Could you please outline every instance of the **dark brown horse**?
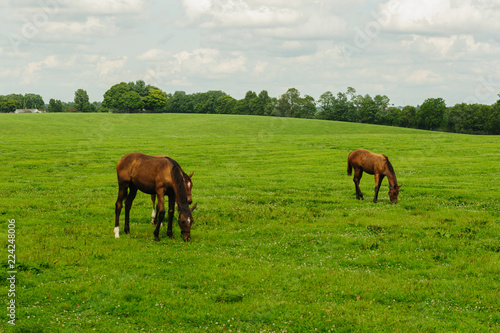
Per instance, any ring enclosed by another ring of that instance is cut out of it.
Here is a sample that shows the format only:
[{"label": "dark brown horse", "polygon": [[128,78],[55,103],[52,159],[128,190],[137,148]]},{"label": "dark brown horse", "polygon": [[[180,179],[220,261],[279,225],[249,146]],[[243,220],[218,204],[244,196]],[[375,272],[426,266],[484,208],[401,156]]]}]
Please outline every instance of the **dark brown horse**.
[{"label": "dark brown horse", "polygon": [[374,175],[375,185],[375,195],[373,200],[376,204],[378,198],[378,194],[383,178],[387,176],[389,183],[389,195],[391,203],[397,203],[397,199],[399,192],[400,186],[398,186],[395,172],[387,156],[379,154],[376,154],[364,149],[359,149],[349,153],[348,160],[347,174],[350,176],[352,173],[352,169],[354,169],[354,176],[353,180],[356,188],[356,195],[357,199],[364,199],[361,191],[359,187],[359,183],[362,176],[363,172]]},{"label": "dark brown horse", "polygon": [[124,156],[117,164],[117,172],[119,191],[115,209],[115,237],[119,239],[119,217],[121,212],[123,200],[126,199],[125,204],[125,225],[124,230],[126,234],[130,233],[129,222],[129,215],[133,200],[134,200],[138,190],[151,195],[156,195],[158,200],[157,209],[157,223],[154,233],[155,241],[159,241],[159,230],[165,215],[164,197],[167,195],[169,200],[168,218],[169,222],[169,227],[167,230],[167,235],[172,238],[172,222],[176,202],[179,215],[178,221],[184,241],[190,241],[190,231],[193,221],[192,212],[196,207],[196,203],[191,209],[189,206],[188,197],[184,179],[184,173],[178,163],[172,159],[167,157],[154,157],[139,153],[131,153]]}]

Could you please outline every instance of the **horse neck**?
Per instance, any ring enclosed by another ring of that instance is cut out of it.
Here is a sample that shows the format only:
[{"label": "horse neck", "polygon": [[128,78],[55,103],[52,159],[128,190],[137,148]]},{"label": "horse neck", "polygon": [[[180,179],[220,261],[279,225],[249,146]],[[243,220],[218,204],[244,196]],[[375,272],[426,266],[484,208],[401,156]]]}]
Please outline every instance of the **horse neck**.
[{"label": "horse neck", "polygon": [[[183,175],[181,170],[176,170],[172,169],[171,174],[172,172],[172,181],[173,187],[175,194],[177,206],[184,211],[190,211],[189,206],[187,199],[187,192],[185,187]],[[180,172],[180,174],[175,176],[174,172]]]},{"label": "horse neck", "polygon": [[397,184],[397,180],[395,172],[388,167],[387,166],[388,171],[387,169],[386,174],[390,187],[394,187],[398,186]]}]

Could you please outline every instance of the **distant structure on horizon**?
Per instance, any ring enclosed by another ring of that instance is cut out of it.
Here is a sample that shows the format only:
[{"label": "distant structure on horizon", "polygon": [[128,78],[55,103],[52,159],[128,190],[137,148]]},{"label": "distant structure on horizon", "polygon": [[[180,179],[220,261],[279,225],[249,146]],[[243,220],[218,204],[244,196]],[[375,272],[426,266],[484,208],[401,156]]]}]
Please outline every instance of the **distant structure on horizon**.
[{"label": "distant structure on horizon", "polygon": [[33,109],[17,109],[13,112],[16,113],[46,113],[46,111],[45,110]]}]

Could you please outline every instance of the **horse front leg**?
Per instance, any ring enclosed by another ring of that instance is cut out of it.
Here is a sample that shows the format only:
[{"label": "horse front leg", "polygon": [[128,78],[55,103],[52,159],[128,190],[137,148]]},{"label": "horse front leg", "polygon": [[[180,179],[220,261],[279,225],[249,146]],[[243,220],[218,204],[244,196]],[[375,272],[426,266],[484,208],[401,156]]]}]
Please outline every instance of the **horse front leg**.
[{"label": "horse front leg", "polygon": [[383,180],[385,176],[383,175],[376,174],[374,175],[375,181],[375,195],[373,201],[375,203],[377,203],[378,199],[378,195],[379,191],[382,181]]},{"label": "horse front leg", "polygon": [[360,181],[362,177],[363,171],[360,169],[355,169],[355,174],[353,180],[356,190],[356,198],[359,200],[364,200],[364,198],[359,186]]},{"label": "horse front leg", "polygon": [[119,187],[119,191],[117,200],[115,204],[115,226],[114,230],[115,238],[119,238],[119,219],[123,205],[123,201],[126,196],[127,196],[127,192],[128,186],[125,184],[120,184]]},{"label": "horse front leg", "polygon": [[126,234],[130,234],[129,219],[130,212],[132,205],[134,199],[135,199],[137,193],[137,189],[133,184],[132,186],[131,184],[129,193],[125,202],[125,225],[124,230]]},{"label": "horse front leg", "polygon": [[169,194],[168,197],[169,202],[168,219],[167,236],[171,238],[173,238],[173,219],[175,211],[175,195]]},{"label": "horse front leg", "polygon": [[156,214],[155,207],[156,195],[152,194],[154,195],[151,195],[152,205],[153,206],[152,210],[151,219],[152,217],[151,224],[154,225],[156,224]]},{"label": "horse front leg", "polygon": [[156,227],[154,233],[156,243],[157,242],[159,242],[159,233],[161,225],[165,215],[164,198],[164,192],[162,191],[158,191],[157,194],[158,201],[157,208],[157,214]]}]

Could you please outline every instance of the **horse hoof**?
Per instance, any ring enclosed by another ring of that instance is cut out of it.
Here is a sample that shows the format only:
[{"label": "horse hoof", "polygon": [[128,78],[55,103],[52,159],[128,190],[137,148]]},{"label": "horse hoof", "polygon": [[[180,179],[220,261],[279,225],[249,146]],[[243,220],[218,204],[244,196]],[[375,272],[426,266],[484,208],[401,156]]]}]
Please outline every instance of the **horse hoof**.
[{"label": "horse hoof", "polygon": [[160,242],[159,238],[155,238],[155,242]]},{"label": "horse hoof", "polygon": [[120,228],[116,227],[114,229],[115,238],[120,238],[119,235],[119,229]]}]

